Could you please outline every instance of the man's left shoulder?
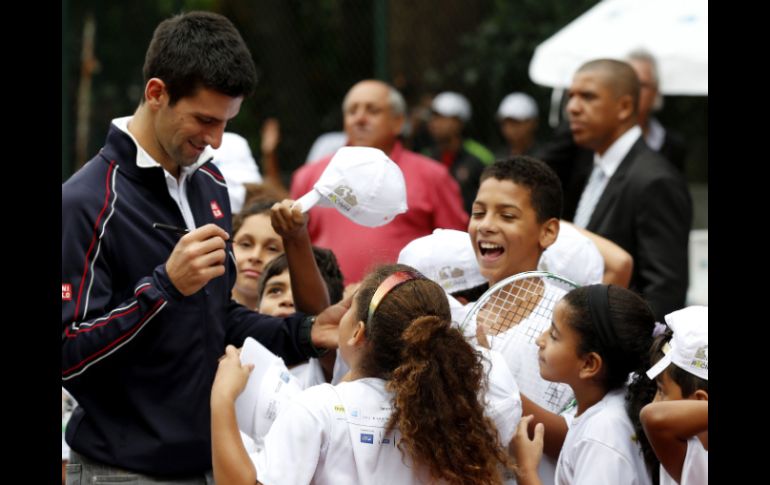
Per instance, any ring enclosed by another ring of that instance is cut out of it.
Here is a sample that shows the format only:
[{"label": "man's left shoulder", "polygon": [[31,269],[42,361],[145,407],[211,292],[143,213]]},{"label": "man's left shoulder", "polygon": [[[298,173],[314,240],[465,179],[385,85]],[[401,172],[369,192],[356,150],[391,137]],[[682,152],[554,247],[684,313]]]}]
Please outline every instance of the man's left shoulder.
[{"label": "man's left shoulder", "polygon": [[637,162],[631,168],[635,177],[640,180],[648,181],[660,179],[668,179],[684,181],[683,175],[662,155],[643,143],[634,149],[634,156]]},{"label": "man's left shoulder", "polygon": [[208,161],[200,166],[193,172],[192,176],[201,187],[205,187],[206,190],[211,190],[217,192],[223,191],[228,192],[226,180],[217,166],[212,161]]}]

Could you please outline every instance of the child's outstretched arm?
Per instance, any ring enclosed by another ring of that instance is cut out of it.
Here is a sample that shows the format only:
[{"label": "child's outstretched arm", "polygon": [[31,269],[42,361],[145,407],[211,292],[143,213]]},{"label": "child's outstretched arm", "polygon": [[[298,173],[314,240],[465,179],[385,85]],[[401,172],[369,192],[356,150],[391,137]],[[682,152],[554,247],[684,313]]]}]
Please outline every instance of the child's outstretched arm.
[{"label": "child's outstretched arm", "polygon": [[539,463],[542,457],[543,445],[544,427],[542,423],[538,423],[534,428],[534,438],[530,440],[528,432],[528,426],[534,420],[534,416],[530,415],[521,418],[513,438],[510,443],[509,450],[515,461],[515,471],[518,485],[542,485],[538,472]]},{"label": "child's outstretched arm", "polygon": [[295,308],[305,313],[316,315],[330,305],[328,290],[317,266],[313,252],[310,238],[307,228],[305,215],[301,213],[299,206],[292,208],[293,201],[285,198],[282,202],[274,204],[271,210],[271,222],[274,229],[283,239],[289,270]]},{"label": "child's outstretched arm", "polygon": [[214,479],[220,485],[248,484],[253,485],[257,482],[256,471],[243,445],[237,423],[235,411],[235,400],[245,387],[249,374],[253,368],[253,364],[242,365],[240,361],[239,352],[234,346],[228,344],[225,354],[220,360],[211,393],[211,418],[212,456]]},{"label": "child's outstretched arm", "polygon": [[683,465],[687,450],[687,440],[692,437],[702,432],[706,431],[706,439],[702,441],[704,448],[708,450],[707,432],[708,428],[708,400],[699,400],[686,399],[682,400],[653,402],[645,406],[640,413],[640,417],[643,427],[656,455],[670,476],[679,483],[681,479]]}]

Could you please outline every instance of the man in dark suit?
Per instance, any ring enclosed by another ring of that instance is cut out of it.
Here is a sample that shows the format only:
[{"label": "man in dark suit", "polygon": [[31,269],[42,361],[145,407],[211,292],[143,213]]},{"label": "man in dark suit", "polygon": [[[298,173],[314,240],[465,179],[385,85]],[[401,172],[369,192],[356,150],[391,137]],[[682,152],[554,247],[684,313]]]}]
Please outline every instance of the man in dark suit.
[{"label": "man in dark suit", "polygon": [[567,108],[572,134],[576,144],[594,151],[593,164],[583,163],[575,168],[575,180],[588,180],[581,192],[574,219],[576,224],[611,240],[630,253],[635,258],[631,287],[641,293],[651,305],[659,321],[663,321],[664,315],[684,306],[688,282],[688,266],[687,253],[689,232],[692,220],[692,204],[685,180],[672,164],[647,146],[638,125],[639,79],[629,64],[617,60],[601,59],[583,64],[578,70],[570,87]]},{"label": "man in dark suit", "polygon": [[[642,130],[645,141],[650,148],[658,152],[681,172],[685,173],[686,145],[684,139],[678,134],[665,127],[652,115],[663,107],[663,97],[660,91],[659,77],[655,58],[645,49],[636,49],[627,54],[627,60],[638,76],[640,83],[637,123]],[[532,151],[533,156],[546,162],[556,171],[562,183],[564,194],[564,219],[571,221],[588,174],[579,172],[579,168],[586,164],[590,167],[594,151],[575,145],[567,119],[555,129],[551,138],[538,146]]]}]

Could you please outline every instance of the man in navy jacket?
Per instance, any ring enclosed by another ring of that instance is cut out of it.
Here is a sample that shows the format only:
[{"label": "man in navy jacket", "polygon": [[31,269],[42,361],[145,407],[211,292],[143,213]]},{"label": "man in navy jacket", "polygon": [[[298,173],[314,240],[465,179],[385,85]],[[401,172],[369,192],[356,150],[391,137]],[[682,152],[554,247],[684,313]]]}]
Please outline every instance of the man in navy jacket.
[{"label": "man in navy jacket", "polygon": [[[231,216],[225,180],[211,162],[210,147],[218,148],[227,122],[238,114],[243,98],[252,93],[256,84],[256,70],[247,47],[231,22],[218,14],[194,12],[169,18],[158,25],[147,52],[144,67],[145,89],[143,99],[133,116],[113,120],[104,148],[62,186],[62,381],[79,404],[69,423],[65,438],[73,450],[67,482],[80,476],[84,483],[104,475],[131,475],[141,484],[150,477],[186,484],[211,482],[211,459],[209,395],[217,365],[227,343],[241,346],[245,337],[252,335],[290,365],[319,354],[318,347],[336,347],[336,331],[332,325],[315,324],[301,312],[281,320],[253,312],[230,300],[236,273],[230,240]],[[285,240],[287,256],[307,269],[299,297],[304,312],[319,313],[328,303],[328,296],[313,259],[309,238],[298,211],[274,211],[274,224]],[[190,230],[184,236],[152,228],[154,221]]]}]

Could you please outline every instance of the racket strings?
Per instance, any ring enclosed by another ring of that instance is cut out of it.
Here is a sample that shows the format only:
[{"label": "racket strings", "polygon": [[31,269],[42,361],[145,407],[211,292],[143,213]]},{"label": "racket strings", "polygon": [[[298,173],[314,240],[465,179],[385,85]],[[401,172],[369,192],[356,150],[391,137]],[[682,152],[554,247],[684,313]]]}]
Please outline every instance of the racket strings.
[{"label": "racket strings", "polygon": [[488,339],[492,349],[500,350],[510,361],[509,366],[514,374],[521,390],[538,404],[554,412],[560,412],[572,398],[572,392],[568,385],[544,381],[540,376],[537,364],[537,348],[536,341],[551,324],[553,310],[556,304],[567,292],[575,287],[558,279],[543,275],[537,275],[513,280],[487,295],[474,310],[476,322],[484,324],[487,330]]},{"label": "racket strings", "polygon": [[545,286],[540,277],[528,278],[512,282],[502,287],[498,291],[491,295],[488,301],[479,312],[478,319],[484,323],[491,335],[497,335],[506,331],[532,315],[537,310],[544,295]]}]

